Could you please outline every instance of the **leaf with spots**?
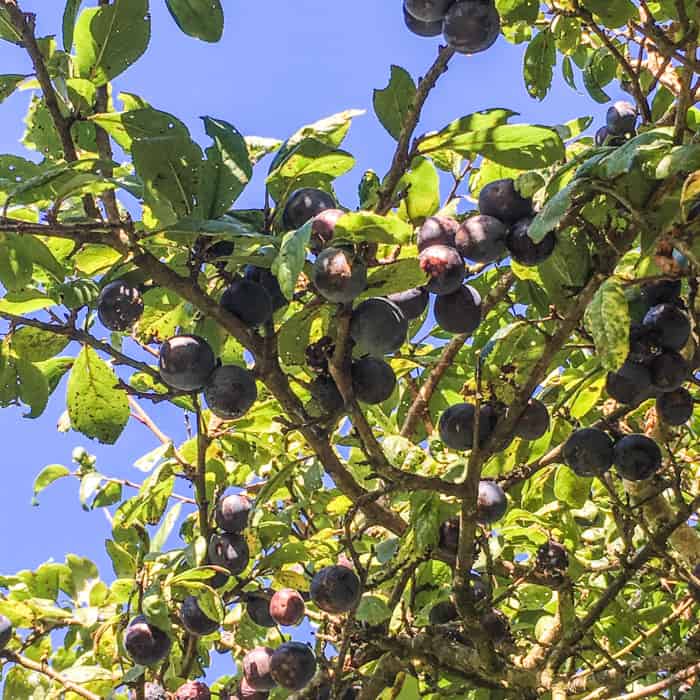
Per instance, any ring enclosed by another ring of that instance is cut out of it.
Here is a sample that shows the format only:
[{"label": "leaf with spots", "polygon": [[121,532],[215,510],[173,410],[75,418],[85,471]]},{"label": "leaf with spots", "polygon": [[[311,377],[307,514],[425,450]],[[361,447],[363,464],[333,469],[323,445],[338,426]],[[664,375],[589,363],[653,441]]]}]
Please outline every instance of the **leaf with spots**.
[{"label": "leaf with spots", "polygon": [[622,366],[629,352],[629,340],[630,318],[628,302],[625,296],[623,287],[613,279],[609,279],[601,285],[586,312],[585,317],[585,324],[593,336],[596,348],[604,367],[610,371],[616,371]]},{"label": "leaf with spots", "polygon": [[91,80],[97,85],[103,85],[122,73],[144,53],[150,41],[151,25],[148,0],[116,0],[112,4],[84,10],[78,19],[74,32],[75,54],[74,63],[79,77]]},{"label": "leaf with spots", "polygon": [[67,405],[72,427],[90,438],[95,438],[105,444],[114,444],[126,426],[129,416],[129,406],[126,391],[117,387],[118,379],[115,373],[97,354],[91,347],[85,346],[77,357],[68,382],[67,393]]}]

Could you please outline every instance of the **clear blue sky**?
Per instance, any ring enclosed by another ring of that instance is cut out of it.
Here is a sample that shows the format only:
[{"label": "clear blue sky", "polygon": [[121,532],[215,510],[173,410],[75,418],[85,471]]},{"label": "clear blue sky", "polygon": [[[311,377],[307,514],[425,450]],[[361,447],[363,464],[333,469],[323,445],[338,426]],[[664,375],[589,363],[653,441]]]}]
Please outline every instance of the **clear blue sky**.
[{"label": "clear blue sky", "polygon": [[[415,37],[404,28],[400,0],[273,0],[252,3],[226,2],[226,27],[223,41],[213,46],[184,36],[171,20],[162,0],[152,0],[153,38],[146,56],[116,80],[115,89],[138,93],[156,107],[171,112],[188,124],[196,140],[206,143],[198,117],[209,114],[232,122],[244,134],[284,138],[302,125],[347,108],[367,108],[368,114],[355,121],[345,145],[357,158],[357,168],[336,183],[342,203],[353,208],[357,203],[357,183],[364,169],[373,168],[382,175],[390,161],[394,143],[372,114],[372,89],[386,86],[391,63],[401,65],[415,77],[422,74],[434,59],[439,41]],[[95,559],[107,581],[112,572],[102,544],[110,529],[102,512],[83,513],[78,502],[78,481],[62,480],[41,495],[39,508],[30,506],[32,479],[48,463],[70,464],[72,448],[80,444],[99,457],[97,467],[102,473],[136,479],[142,475],[132,466],[135,459],[156,446],[154,437],[133,420],[117,447],[102,447],[74,433],[58,434],[56,423],[64,409],[65,385],[60,386],[41,420],[24,420],[19,409],[0,410],[0,430],[4,443],[2,463],[3,502],[0,514],[0,573],[35,567],[51,558],[61,561],[67,552],[75,552]],[[511,46],[502,37],[490,51],[473,57],[457,56],[428,102],[419,131],[435,130],[455,118],[483,108],[508,107],[521,113],[520,121],[553,124],[589,114],[601,122],[606,108],[568,89],[558,74],[552,92],[542,104],[527,97],[521,69],[524,46]],[[19,140],[23,130],[22,120],[30,95],[26,92],[14,95],[0,106],[0,153],[24,153]],[[59,34],[63,1],[23,0],[22,9],[37,12],[39,34]],[[20,48],[1,42],[0,61],[3,73],[30,73],[28,60]],[[178,413],[161,406],[146,406],[167,433],[177,439],[184,438],[184,426]],[[239,201],[239,206],[262,207],[262,177],[258,176]],[[178,484],[179,493],[187,492],[187,484]]]}]

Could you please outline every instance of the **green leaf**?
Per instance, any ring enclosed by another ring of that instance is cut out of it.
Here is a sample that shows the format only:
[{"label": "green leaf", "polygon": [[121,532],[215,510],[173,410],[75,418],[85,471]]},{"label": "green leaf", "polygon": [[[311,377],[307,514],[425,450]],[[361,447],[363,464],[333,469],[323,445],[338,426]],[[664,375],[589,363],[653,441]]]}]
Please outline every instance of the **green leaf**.
[{"label": "green leaf", "polygon": [[555,127],[563,140],[569,140],[578,136],[589,128],[593,122],[593,118],[589,116],[585,116],[571,120],[562,125],[559,125]]},{"label": "green leaf", "polygon": [[359,243],[364,241],[391,244],[404,244],[409,242],[414,234],[411,226],[395,216],[383,216],[369,212],[354,212],[343,215],[337,222],[334,235],[336,239],[343,239]]},{"label": "green leaf", "polygon": [[54,392],[63,377],[72,367],[74,363],[74,359],[70,357],[58,357],[41,362],[37,362],[36,365],[43,373],[47,380],[50,394]]},{"label": "green leaf", "polygon": [[373,96],[374,109],[381,123],[391,136],[398,140],[404,123],[409,112],[412,107],[416,92],[416,86],[410,74],[404,69],[392,64],[390,80],[388,86],[381,90],[375,88]]},{"label": "green leaf", "polygon": [[696,144],[688,144],[683,146],[673,147],[668,154],[661,159],[656,168],[655,175],[657,179],[665,179],[673,175],[683,172],[688,173],[693,172],[700,167],[700,145]]},{"label": "green leaf", "polygon": [[439,177],[435,166],[430,160],[420,157],[415,159],[410,170],[401,179],[398,186],[399,191],[406,190],[406,196],[402,199],[399,210],[401,214],[405,214],[410,221],[420,222],[424,219],[436,213],[440,207]]},{"label": "green leaf", "polygon": [[47,360],[54,357],[64,350],[69,342],[69,338],[49,331],[28,326],[22,326],[13,333],[10,340],[12,350],[19,356],[31,362],[37,362]]},{"label": "green leaf", "polygon": [[37,476],[34,481],[33,490],[33,495],[36,496],[55,481],[63,477],[70,475],[70,470],[65,466],[57,464],[53,464],[45,467]]},{"label": "green leaf", "polygon": [[123,72],[144,53],[150,40],[151,25],[148,0],[115,0],[111,4],[95,8],[86,9],[81,13],[76,25],[74,34],[75,50],[74,64],[79,77],[90,79],[98,86],[108,82]]},{"label": "green leaf", "polygon": [[9,74],[5,75],[0,75],[0,104],[15,91],[20,82],[21,82],[29,76],[18,74]]},{"label": "green leaf", "polygon": [[638,135],[617,148],[600,160],[595,169],[596,174],[605,179],[613,179],[625,174],[642,165],[648,159],[653,161],[660,159],[662,152],[671,150],[673,137],[671,129],[654,129]]},{"label": "green leaf", "polygon": [[412,289],[425,283],[426,275],[421,269],[417,258],[406,258],[370,269],[367,280],[367,286],[365,290],[358,298],[359,300],[370,297],[387,295]]},{"label": "green leaf", "polygon": [[[555,130],[547,127],[523,124],[505,124],[488,129],[455,135],[439,144],[440,148],[448,148],[462,154],[466,158],[480,154],[499,164],[524,170],[545,167],[557,161],[563,160],[565,156],[564,147],[560,136]],[[428,153],[438,147],[433,140],[427,139],[419,144],[419,152]]]},{"label": "green leaf", "polygon": [[4,298],[0,300],[0,311],[16,314],[22,314],[49,308],[56,305],[54,300],[39,291],[30,289],[19,292],[6,294]]},{"label": "green leaf", "polygon": [[148,107],[123,112],[98,114],[88,118],[104,129],[123,149],[130,151],[133,140],[163,137],[179,138],[185,141],[190,139],[190,135],[188,129],[183,123],[171,114]]},{"label": "green leaf", "polygon": [[284,201],[292,190],[302,187],[311,186],[327,190],[331,181],[349,171],[354,166],[355,160],[350,153],[330,146],[323,142],[313,139],[307,139],[294,148],[278,168],[271,172],[266,181],[271,195],[276,202]]},{"label": "green leaf", "polygon": [[604,367],[609,371],[615,371],[619,369],[626,359],[629,352],[629,339],[630,319],[628,302],[621,284],[613,279],[608,279],[599,288],[587,310],[584,318],[586,326],[593,336],[597,352]]},{"label": "green leaf", "polygon": [[84,510],[89,510],[90,508],[88,502],[98,489],[103,479],[102,475],[98,472],[92,471],[82,476],[79,491],[79,498]]},{"label": "green leaf", "polygon": [[474,113],[455,120],[438,132],[426,135],[420,142],[420,152],[429,152],[436,151],[446,148],[450,148],[449,144],[458,136],[486,130],[506,123],[509,119],[517,113],[507,109],[497,108]]},{"label": "green leaf", "polygon": [[30,413],[24,415],[29,418],[36,418],[40,416],[45,409],[48,402],[49,394],[49,386],[46,378],[39,368],[30,362],[22,358],[18,358],[15,363],[18,377],[18,394],[21,401],[29,406],[31,410]]},{"label": "green leaf", "polygon": [[554,37],[551,31],[547,30],[538,33],[529,44],[524,56],[524,67],[523,72],[527,89],[530,96],[540,100],[545,98],[552,84],[554,66],[556,61],[556,49]]},{"label": "green leaf", "polygon": [[272,497],[279,488],[283,487],[285,483],[294,472],[295,464],[290,464],[277,472],[268,479],[255,500],[255,508],[261,508]]},{"label": "green leaf", "polygon": [[224,27],[224,15],[220,0],[166,0],[166,4],[172,16],[180,29],[186,34],[204,41],[214,43],[221,39]]},{"label": "green leaf", "polygon": [[63,47],[65,52],[70,52],[72,48],[75,26],[78,13],[82,0],[66,0],[63,16],[62,23]]},{"label": "green leaf", "polygon": [[151,552],[160,552],[177,523],[182,507],[182,502],[176,502],[171,508],[163,520],[158,530],[152,538],[150,549]]},{"label": "green leaf", "polygon": [[355,616],[358,621],[367,623],[371,625],[378,625],[387,620],[391,617],[391,611],[388,605],[387,600],[384,596],[365,594],[362,598],[356,612]]},{"label": "green leaf", "polygon": [[440,497],[436,494],[422,491],[411,495],[411,510],[410,521],[415,533],[415,540],[417,551],[423,552],[432,548],[437,545],[439,537],[440,511]]},{"label": "green leaf", "polygon": [[288,564],[305,562],[307,560],[309,553],[306,546],[302,543],[298,542],[289,542],[282,545],[269,555],[263,558],[258,562],[257,569],[258,572],[264,572],[275,571],[283,565]]},{"label": "green leaf", "polygon": [[538,16],[539,10],[539,4],[538,0],[496,0],[496,7],[503,21],[509,23],[520,21],[530,24],[534,23]]},{"label": "green leaf", "polygon": [[602,47],[591,54],[583,69],[583,79],[584,85],[590,96],[596,101],[603,104],[609,101],[610,97],[601,88],[610,83],[615,74],[616,63],[614,58],[605,47]]},{"label": "green leaf", "polygon": [[571,207],[574,195],[586,184],[579,180],[574,180],[548,200],[544,207],[535,217],[528,230],[528,235],[535,243],[539,242],[550,232],[556,229]]},{"label": "green leaf", "polygon": [[11,18],[10,11],[5,7],[0,6],[0,38],[19,45],[22,41],[21,33],[17,30]]},{"label": "green leaf", "polygon": [[303,268],[306,256],[306,249],[310,239],[312,222],[310,221],[297,230],[288,232],[283,237],[279,252],[272,265],[271,271],[277,278],[283,293],[287,299],[292,299],[297,280]]},{"label": "green leaf", "polygon": [[9,291],[20,291],[30,283],[32,279],[33,265],[31,257],[23,240],[16,236],[8,236],[4,240],[0,240],[0,281]]},{"label": "green leaf", "polygon": [[121,501],[122,497],[122,486],[120,483],[112,482],[106,482],[99,487],[92,504],[92,508],[102,508],[110,506]]},{"label": "green leaf", "polygon": [[166,136],[141,139],[132,142],[132,153],[137,174],[144,180],[144,201],[158,213],[158,217],[167,221],[172,216],[180,218],[192,215],[195,209],[196,191],[202,163],[202,155],[200,147],[189,139],[185,140],[177,136],[173,137]]},{"label": "green leaf", "polygon": [[577,87],[575,81],[573,65],[573,62],[569,56],[564,56],[562,62],[562,74],[566,82],[572,89],[576,91]]},{"label": "green leaf", "polygon": [[283,143],[268,169],[270,173],[277,169],[289,157],[291,152],[303,141],[309,139],[320,142],[331,148],[337,148],[346,136],[353,118],[364,114],[364,110],[347,110],[335,114],[308,125],[303,126]]},{"label": "green leaf", "polygon": [[157,583],[152,583],[146,590],[142,602],[142,611],[149,622],[164,631],[170,631],[171,627],[171,622],[167,604],[161,586]]},{"label": "green leaf", "polygon": [[557,499],[573,508],[580,508],[584,506],[589,496],[592,478],[578,477],[568,466],[562,465],[557,468],[554,485],[554,494]]},{"label": "green leaf", "polygon": [[61,282],[65,279],[66,271],[61,263],[58,261],[49,248],[44,242],[35,236],[24,235],[23,238],[24,245],[31,258],[34,265],[40,267],[52,276],[56,281]]},{"label": "green leaf", "polygon": [[117,377],[113,370],[105,364],[91,347],[85,346],[76,360],[69,379],[67,391],[67,405],[72,427],[90,438],[97,438],[101,443],[114,444],[122,432],[129,418],[130,413],[127,395],[124,390],[117,387]]},{"label": "green leaf", "polygon": [[279,149],[282,145],[282,141],[275,139],[262,137],[246,136],[245,140],[249,158],[252,165],[254,165],[258,162],[265,156]]},{"label": "green leaf", "polygon": [[329,304],[321,306],[307,306],[286,321],[279,330],[279,348],[280,360],[285,367],[297,366],[302,367],[306,364],[305,350],[307,346],[327,333],[331,313]]},{"label": "green leaf", "polygon": [[25,147],[40,154],[45,158],[55,161],[62,159],[64,155],[61,141],[49,111],[44,100],[35,94],[31,100],[29,109],[25,118],[26,128],[21,140]]},{"label": "green leaf", "polygon": [[105,540],[105,546],[106,550],[112,562],[113,569],[115,574],[118,578],[123,578],[128,579],[132,578],[136,573],[137,566],[134,557],[129,553],[125,547],[111,540]]},{"label": "green leaf", "polygon": [[638,11],[634,4],[631,0],[616,0],[612,2],[609,0],[582,0],[582,4],[593,13],[595,17],[601,21],[607,27],[613,29],[625,25],[629,20],[638,18]]},{"label": "green leaf", "polygon": [[208,117],[203,117],[206,132],[214,141],[215,146],[207,150],[207,156],[214,169],[215,174],[211,182],[201,183],[210,196],[203,198],[211,204],[201,210],[207,218],[216,219],[226,213],[251,179],[253,171],[244,137],[228,122]]},{"label": "green leaf", "polygon": [[372,170],[368,170],[363,175],[358,188],[358,192],[360,207],[362,209],[370,210],[374,208],[378,202],[381,183],[377,174]]}]

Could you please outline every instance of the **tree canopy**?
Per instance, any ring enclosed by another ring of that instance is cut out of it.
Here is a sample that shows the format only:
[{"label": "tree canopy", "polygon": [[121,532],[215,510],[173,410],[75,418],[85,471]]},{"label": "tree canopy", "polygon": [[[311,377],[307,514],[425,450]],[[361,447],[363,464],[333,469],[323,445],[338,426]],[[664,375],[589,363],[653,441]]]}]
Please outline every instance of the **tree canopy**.
[{"label": "tree canopy", "polygon": [[[89,451],[76,449],[71,466],[52,464],[37,472],[34,498],[59,479],[74,479],[84,509],[110,509],[109,572],[79,554],[0,578],[0,665],[4,699],[219,700],[350,700],[700,698],[700,594],[698,350],[700,233],[698,5],[691,0],[407,0],[397,4],[397,25],[435,44],[436,60],[417,78],[398,65],[387,66],[388,84],[373,91],[374,115],[397,145],[384,174],[362,170],[342,144],[359,111],[350,109],[301,127],[285,140],[244,135],[220,115],[203,117],[207,141],[197,144],[184,122],[131,92],[113,93],[111,83],[147,52],[151,30],[148,0],[67,0],[62,23],[51,36],[37,36],[35,17],[16,0],[0,0],[0,38],[26,54],[27,74],[0,75],[0,102],[19,89],[33,90],[22,146],[33,153],[0,155],[0,405],[37,419],[57,388],[67,396],[58,428],[117,447],[128,421],[137,419],[153,433],[154,449],[139,459],[142,481],[123,480],[102,471]],[[523,77],[531,98],[545,100],[558,69],[570,87],[607,106],[611,86],[621,85],[630,98],[610,104],[605,125],[585,116],[562,124],[527,124],[506,107],[446,115],[443,129],[421,134],[421,111],[451,63],[487,49],[499,38],[524,46]],[[225,15],[219,0],[165,0],[183,33],[209,43],[221,39]],[[188,440],[177,444],[160,429],[158,415],[166,401],[181,410],[192,429]],[[256,170],[266,168],[265,197],[253,210],[235,205]],[[338,202],[333,181],[357,167],[358,202]],[[215,651],[230,654],[230,674],[215,679],[208,670]],[[310,620],[312,640],[294,628]]]}]

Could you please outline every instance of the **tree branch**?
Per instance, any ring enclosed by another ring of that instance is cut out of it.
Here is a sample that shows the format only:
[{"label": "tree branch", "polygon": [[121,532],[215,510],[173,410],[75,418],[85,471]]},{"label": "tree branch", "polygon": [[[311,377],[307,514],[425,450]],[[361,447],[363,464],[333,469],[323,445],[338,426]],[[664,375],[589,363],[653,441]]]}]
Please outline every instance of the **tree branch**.
[{"label": "tree branch", "polygon": [[[453,337],[444,348],[440,357],[435,365],[428,373],[406,415],[400,433],[402,437],[411,438],[418,422],[427,409],[431,398],[446,371],[451,365],[457,355],[471,335],[461,334]],[[512,272],[508,271],[498,280],[482,304],[482,320],[486,317],[505,297],[515,278]]]},{"label": "tree branch", "polygon": [[[30,58],[44,98],[45,103],[60,139],[66,161],[74,162],[79,159],[71,133],[71,122],[62,115],[49,73],[35,35],[34,28],[34,17],[22,12],[15,2],[9,2],[2,0],[2,4],[6,9],[16,29],[22,37],[22,44]],[[100,219],[100,213],[91,195],[87,195],[83,197],[86,213],[90,218]]]},{"label": "tree branch", "polygon": [[384,215],[393,208],[395,191],[400,180],[410,166],[411,160],[410,144],[411,139],[420,119],[423,107],[430,92],[435,86],[441,75],[446,72],[450,60],[455,54],[455,50],[448,47],[440,47],[438,57],[426,74],[419,82],[413,102],[403,120],[403,125],[389,171],[385,177],[382,185],[379,190],[379,196],[376,210],[378,214]]},{"label": "tree branch", "polygon": [[629,563],[626,567],[610,584],[604,594],[602,594],[583,619],[578,622],[570,633],[564,637],[554,649],[548,664],[550,668],[555,670],[568,658],[574,653],[575,647],[600,617],[625,586],[665,543],[669,536],[693,514],[700,505],[700,496],[697,496],[693,501],[680,509],[673,520],[661,527]]},{"label": "tree branch", "polygon": [[0,656],[29,670],[37,672],[48,677],[62,686],[67,691],[71,691],[83,698],[87,700],[101,700],[100,696],[92,692],[69,680],[46,664],[36,662],[26,657],[6,649],[5,651],[0,652]]},{"label": "tree branch", "polygon": [[44,322],[23,316],[16,315],[8,312],[0,311],[0,317],[16,325],[28,326],[66,337],[72,340],[92,347],[112,357],[117,364],[129,366],[152,377],[160,382],[160,375],[154,368],[147,364],[133,359],[113,347],[107,343],[99,340],[88,333],[70,325],[61,325]]}]

